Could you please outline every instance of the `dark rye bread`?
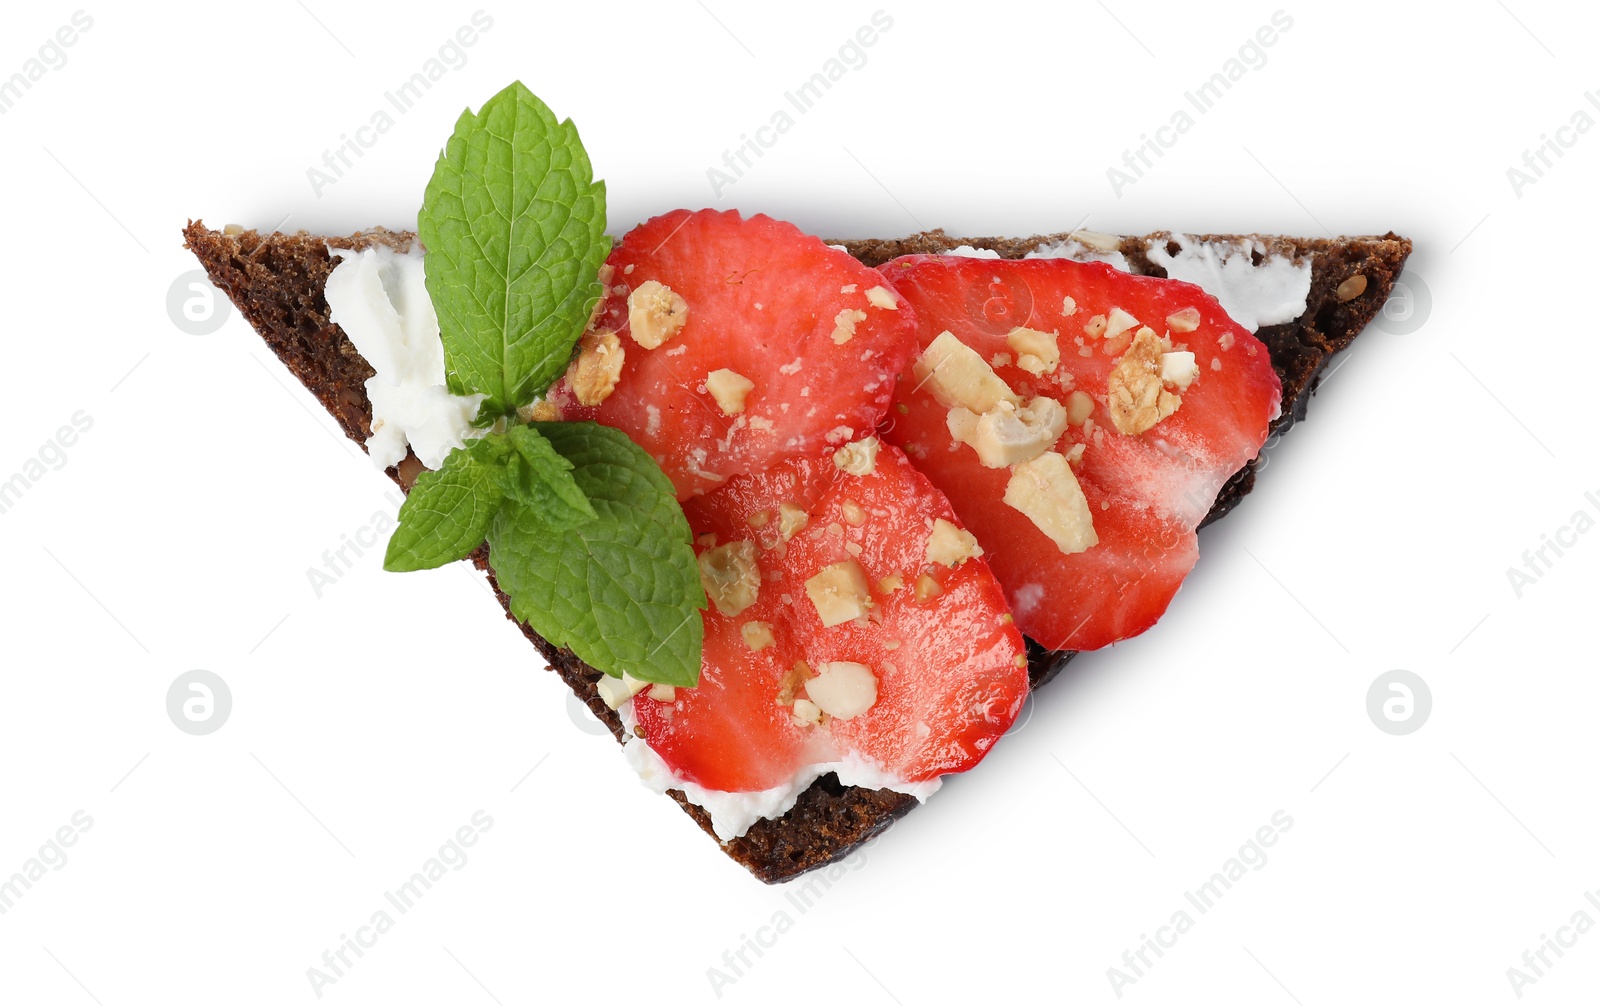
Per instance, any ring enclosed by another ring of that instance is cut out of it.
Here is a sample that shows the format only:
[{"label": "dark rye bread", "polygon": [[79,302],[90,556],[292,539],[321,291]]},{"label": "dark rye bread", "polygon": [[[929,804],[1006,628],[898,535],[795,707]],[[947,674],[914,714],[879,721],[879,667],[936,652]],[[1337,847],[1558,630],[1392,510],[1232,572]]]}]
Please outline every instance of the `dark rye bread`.
[{"label": "dark rye bread", "polygon": [[[352,440],[363,444],[370,434],[371,411],[363,385],[373,372],[329,315],[322,289],[334,263],[327,247],[360,248],[381,244],[404,250],[415,235],[376,228],[341,237],[211,230],[195,220],[184,229],[186,246],[287,367],[330,412]],[[1329,358],[1347,346],[1382,308],[1411,250],[1410,242],[1391,233],[1380,237],[1305,239],[1260,236],[1267,251],[1298,259],[1311,255],[1313,279],[1305,313],[1290,323],[1265,327],[1257,334],[1267,345],[1284,390],[1283,413],[1273,430],[1280,433],[1302,417]],[[842,786],[831,773],[816,781],[783,818],[759,821],[744,836],[721,845],[724,851],[765,883],[779,882],[841,859],[915,807],[915,798],[892,792]],[[1100,236],[1056,234],[1023,239],[956,239],[934,230],[898,240],[838,241],[865,264],[879,265],[898,255],[941,252],[962,245],[993,249],[1005,258],[1019,258],[1040,245],[1073,237],[1105,243]],[[595,684],[602,674],[512,619],[577,696],[622,741],[621,720],[600,700]],[[1046,651],[1029,641],[1030,679],[1035,689],[1054,677],[1074,653]],[[1169,239],[1162,234],[1115,239],[1133,271],[1150,276],[1165,274],[1143,254],[1149,241]],[[1242,469],[1219,495],[1206,523],[1228,513],[1254,485],[1254,465]],[[412,455],[387,474],[407,490],[422,466]],[[488,567],[486,546],[470,557],[485,574],[510,619],[509,602]],[[711,835],[710,816],[673,790],[670,795]],[[1355,276],[1366,278],[1360,294],[1340,299],[1359,283]],[[1230,238],[1205,234],[1203,240]]]}]

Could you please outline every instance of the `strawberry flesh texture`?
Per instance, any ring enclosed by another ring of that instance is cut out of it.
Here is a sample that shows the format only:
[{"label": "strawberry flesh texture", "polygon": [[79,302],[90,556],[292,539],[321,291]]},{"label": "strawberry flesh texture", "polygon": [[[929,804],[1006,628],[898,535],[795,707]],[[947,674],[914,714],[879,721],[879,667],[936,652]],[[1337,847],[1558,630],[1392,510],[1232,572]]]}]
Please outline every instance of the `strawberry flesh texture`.
[{"label": "strawberry flesh texture", "polygon": [[[760,214],[744,220],[736,211],[680,210],[647,220],[625,236],[608,257],[613,277],[594,327],[619,332],[626,357],[617,386],[598,406],[578,406],[564,380],[549,395],[569,420],[590,419],[622,430],[659,461],[682,500],[714,490],[730,477],[759,472],[786,457],[803,456],[871,432],[888,409],[896,378],[915,349],[915,322],[901,297],[895,310],[870,305],[867,290],[887,285],[876,271],[791,225]],[[687,322],[668,342],[648,351],[628,336],[628,293],[650,279],[668,286],[688,303]],[[741,415],[726,416],[704,388],[709,372],[727,368],[755,382]],[[851,338],[840,345],[833,340],[840,311],[864,311]]]},{"label": "strawberry flesh texture", "polygon": [[[761,473],[733,478],[723,489],[691,500],[684,506],[695,535],[716,534],[718,542],[756,540],[763,580],[756,603],[735,617],[707,608],[701,682],[694,689],[679,689],[670,704],[639,695],[632,705],[647,742],[681,778],[721,792],[761,790],[784,784],[805,766],[860,755],[900,781],[918,782],[972,767],[1013,722],[1029,690],[1024,647],[998,582],[981,558],[951,568],[925,563],[926,545],[934,518],[957,521],[947,501],[896,449],[884,445],[870,474],[853,476],[837,469],[830,454],[785,460]],[[791,706],[776,703],[784,678],[800,660],[814,671],[828,660],[868,664],[878,679],[878,700],[857,717],[810,727],[795,724]],[[854,559],[865,571],[875,606],[869,618],[825,628],[806,592],[805,581],[827,565]],[[781,541],[778,507],[785,500],[807,510],[807,522],[787,543]],[[756,652],[745,643],[740,627],[754,619],[771,624],[776,642]],[[916,582],[926,572],[942,589],[927,601],[916,601]],[[847,500],[862,509],[867,519],[858,527],[845,518]],[[904,585],[887,595],[879,590],[881,579],[899,575]]]},{"label": "strawberry flesh texture", "polygon": [[[944,408],[908,369],[899,383],[888,439],[908,450],[920,470],[944,493],[986,550],[986,557],[1004,586],[1022,631],[1048,649],[1092,650],[1143,632],[1161,616],[1197,558],[1196,528],[1229,478],[1259,452],[1281,401],[1281,386],[1264,345],[1226,315],[1216,300],[1192,284],[1126,274],[1103,264],[1054,259],[996,261],[950,256],[909,256],[887,263],[881,270],[915,308],[922,347],[946,329],[989,361],[998,354],[1016,355],[1005,339],[1014,326],[1059,333],[1060,368],[1039,378],[1011,364],[994,369],[1021,396],[1044,395],[1065,403],[1074,389],[1095,398],[1092,435],[1070,426],[1055,447],[1064,453],[1076,443],[1087,444],[1076,476],[1090,507],[1099,544],[1067,556],[1024,515],[1003,502],[1010,470],[984,468],[970,448],[952,442]],[[1085,335],[1086,323],[1118,307],[1195,355],[1200,375],[1182,394],[1179,410],[1139,436],[1118,433],[1106,409],[1108,378],[1120,355],[1103,353],[1104,340]],[[1188,307],[1201,313],[1197,330],[1169,333],[1168,316]],[[1065,315],[1065,298],[1075,301],[1075,312]],[[1079,336],[1091,355],[1080,355]]]}]

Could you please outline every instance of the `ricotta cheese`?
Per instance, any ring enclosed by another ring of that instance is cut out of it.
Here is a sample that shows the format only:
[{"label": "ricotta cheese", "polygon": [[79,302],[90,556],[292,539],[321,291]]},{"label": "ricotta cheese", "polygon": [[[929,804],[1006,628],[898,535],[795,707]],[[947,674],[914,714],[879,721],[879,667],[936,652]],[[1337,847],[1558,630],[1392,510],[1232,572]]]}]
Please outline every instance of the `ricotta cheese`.
[{"label": "ricotta cheese", "polygon": [[472,425],[484,395],[455,396],[446,387],[444,355],[437,317],[425,286],[422,249],[415,245],[405,254],[381,245],[360,251],[330,248],[338,263],[328,277],[324,290],[332,321],[340,325],[357,350],[376,372],[364,385],[372,407],[372,434],[366,444],[371,459],[380,470],[397,465],[405,458],[408,445],[425,467],[437,470],[451,450],[484,433]]}]

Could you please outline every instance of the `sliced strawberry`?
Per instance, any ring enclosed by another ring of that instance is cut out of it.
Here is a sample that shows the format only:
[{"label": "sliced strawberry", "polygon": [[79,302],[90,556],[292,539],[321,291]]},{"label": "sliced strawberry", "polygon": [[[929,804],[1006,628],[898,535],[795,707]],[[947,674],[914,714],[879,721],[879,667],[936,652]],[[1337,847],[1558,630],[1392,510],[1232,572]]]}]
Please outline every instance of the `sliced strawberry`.
[{"label": "sliced strawberry", "polygon": [[[945,256],[907,256],[881,269],[915,309],[924,348],[945,330],[978,353],[1022,400],[1044,395],[1070,408],[1073,391],[1085,392],[1093,401],[1089,424],[1069,427],[1053,448],[1066,455],[1079,443],[1085,450],[1073,467],[1099,543],[1068,555],[1027,516],[1003,501],[1012,471],[982,466],[974,449],[955,440],[948,424],[949,410],[912,366],[901,378],[889,439],[902,446],[951,503],[985,548],[1024,633],[1051,649],[1094,649],[1142,632],[1163,613],[1197,558],[1195,530],[1226,481],[1258,452],[1279,409],[1281,389],[1264,345],[1226,315],[1214,298],[1191,284],[1124,274],[1108,266],[1057,259],[1002,261]],[[1178,409],[1141,433],[1120,433],[1108,409],[1108,385],[1114,369],[1143,325],[1170,341],[1172,350],[1194,352],[1199,375],[1183,390],[1169,383],[1164,390],[1181,395]],[[1041,375],[1024,370],[1008,336],[1017,326],[1057,335],[1060,366]],[[1117,308],[1139,322],[1117,337],[1095,336],[1095,317],[1109,318]]]},{"label": "sliced strawberry", "polygon": [[[549,396],[569,419],[591,419],[623,430],[659,460],[683,500],[715,489],[730,477],[758,472],[785,457],[804,456],[871,432],[887,411],[896,377],[914,349],[914,318],[877,272],[787,223],[759,215],[744,220],[737,212],[679,210],[650,220],[628,233],[608,258],[611,287],[592,328],[617,332],[625,357],[617,383],[597,406],[581,404],[569,379]],[[669,313],[678,296],[687,313],[665,324],[666,339],[653,349],[657,333],[630,330],[630,296],[651,281],[666,286],[664,310]],[[717,379],[707,380],[719,371],[734,393],[719,399]],[[750,383],[740,403],[741,379]]]},{"label": "sliced strawberry", "polygon": [[[759,592],[750,606],[733,615],[707,609],[704,658],[699,686],[677,690],[670,703],[637,696],[633,711],[648,743],[680,777],[718,791],[769,789],[789,781],[805,765],[860,759],[903,783],[921,782],[972,767],[1013,721],[1028,691],[1024,643],[1009,614],[1000,586],[981,557],[948,566],[926,558],[935,522],[956,520],[947,502],[897,449],[883,446],[871,471],[858,475],[838,469],[830,453],[786,460],[759,474],[732,478],[724,488],[687,502],[685,509],[702,551],[752,541],[759,570]],[[794,699],[810,700],[800,665],[816,674],[832,661],[867,665],[876,680],[876,702],[858,715],[807,725],[796,721]],[[806,582],[839,562],[856,564],[867,584],[871,607],[860,617],[826,627]],[[806,517],[797,531],[793,514]]]}]

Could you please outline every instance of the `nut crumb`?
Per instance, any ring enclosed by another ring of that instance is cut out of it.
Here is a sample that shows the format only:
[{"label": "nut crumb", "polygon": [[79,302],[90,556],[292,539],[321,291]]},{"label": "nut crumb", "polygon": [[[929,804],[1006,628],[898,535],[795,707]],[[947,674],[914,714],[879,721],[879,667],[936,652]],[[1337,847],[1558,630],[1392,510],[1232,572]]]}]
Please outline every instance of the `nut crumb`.
[{"label": "nut crumb", "polygon": [[612,392],[618,383],[625,360],[624,348],[615,332],[608,330],[585,332],[580,341],[578,355],[569,366],[568,381],[579,404],[586,406],[599,406]]},{"label": "nut crumb", "polygon": [[1356,274],[1342,281],[1336,289],[1335,296],[1341,302],[1347,302],[1360,296],[1365,292],[1367,285],[1367,280],[1364,274]]},{"label": "nut crumb", "polygon": [[1124,435],[1138,435],[1150,429],[1177,409],[1181,403],[1180,397],[1164,389],[1161,374],[1161,341],[1150,328],[1140,328],[1127,352],[1113,369],[1108,381],[1108,404],[1113,424]]}]

